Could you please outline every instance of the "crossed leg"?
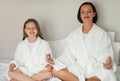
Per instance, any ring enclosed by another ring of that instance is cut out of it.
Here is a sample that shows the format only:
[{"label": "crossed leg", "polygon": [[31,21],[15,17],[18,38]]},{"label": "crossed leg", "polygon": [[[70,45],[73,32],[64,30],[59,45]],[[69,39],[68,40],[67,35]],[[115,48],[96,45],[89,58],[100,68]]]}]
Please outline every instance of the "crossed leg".
[{"label": "crossed leg", "polygon": [[28,76],[23,73],[18,69],[13,70],[12,71],[10,70],[8,71],[8,75],[12,78],[11,79],[10,81],[45,81],[49,79],[52,75],[51,72],[49,72],[45,70],[41,71],[40,73],[36,74],[31,77]]},{"label": "crossed leg", "polygon": [[[80,80],[76,77],[78,76],[76,76],[67,70],[67,68],[63,69],[59,71],[57,71],[53,68],[52,72],[53,74],[54,75],[61,79],[63,81],[78,81]],[[95,77],[88,78],[84,81],[101,81],[97,76],[93,76]]]},{"label": "crossed leg", "polygon": [[9,81],[35,81],[35,80],[22,73],[19,69],[14,69],[16,70],[11,70],[13,71],[9,70],[8,73],[8,74],[11,78],[11,80]]}]

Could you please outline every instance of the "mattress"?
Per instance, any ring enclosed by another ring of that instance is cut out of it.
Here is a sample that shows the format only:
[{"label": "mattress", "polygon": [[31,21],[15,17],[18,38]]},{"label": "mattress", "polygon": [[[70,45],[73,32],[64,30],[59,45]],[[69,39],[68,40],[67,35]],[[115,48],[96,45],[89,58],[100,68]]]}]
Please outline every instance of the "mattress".
[{"label": "mattress", "polygon": [[10,60],[0,60],[0,81],[8,81],[6,77],[9,64]]}]

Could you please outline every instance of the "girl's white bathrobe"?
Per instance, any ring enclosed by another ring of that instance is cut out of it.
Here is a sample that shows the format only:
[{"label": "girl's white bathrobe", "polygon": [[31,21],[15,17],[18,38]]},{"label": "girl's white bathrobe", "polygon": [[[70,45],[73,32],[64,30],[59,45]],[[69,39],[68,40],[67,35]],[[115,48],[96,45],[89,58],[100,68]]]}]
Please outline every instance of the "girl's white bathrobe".
[{"label": "girl's white bathrobe", "polygon": [[31,76],[36,73],[38,73],[44,69],[45,69],[46,63],[47,65],[46,59],[46,55],[48,54],[52,54],[51,51],[51,50],[47,41],[43,40],[39,37],[38,37],[36,41],[34,42],[36,43],[30,43],[27,38],[19,43],[16,49],[14,60],[12,62],[13,64],[14,62],[17,67],[15,68],[18,68],[25,74],[29,76]]},{"label": "girl's white bathrobe", "polygon": [[[30,77],[34,75],[35,74],[36,74],[45,69],[45,68],[48,63],[46,61],[46,55],[48,54],[52,54],[51,49],[48,42],[44,40],[39,37],[38,37],[36,41],[34,42],[36,43],[31,43],[27,40],[29,39],[27,38],[19,43],[16,49],[14,60],[10,63],[14,63],[16,66],[16,68],[19,68],[22,72]],[[48,80],[46,81],[62,81],[56,77],[52,77]],[[11,78],[7,76],[6,76],[9,80]]]},{"label": "girl's white bathrobe", "polygon": [[[106,32],[95,24],[93,24],[93,26],[89,33],[86,35],[83,34],[82,29],[82,25],[77,29],[70,34],[67,39],[66,43],[68,43],[67,47],[64,52],[62,56],[58,57],[55,61],[56,63],[53,67],[57,70],[59,70],[65,67],[67,67],[69,71],[76,75],[79,79],[81,81],[85,81],[85,78],[90,78],[88,77],[96,76],[102,80],[100,81],[116,81],[116,77],[114,73],[116,70],[116,64],[114,62],[114,55],[112,47],[110,38]],[[110,56],[112,57],[113,67],[112,69],[105,69],[105,66],[104,68],[103,63],[105,63],[108,56]],[[59,68],[58,66],[59,64]]]}]

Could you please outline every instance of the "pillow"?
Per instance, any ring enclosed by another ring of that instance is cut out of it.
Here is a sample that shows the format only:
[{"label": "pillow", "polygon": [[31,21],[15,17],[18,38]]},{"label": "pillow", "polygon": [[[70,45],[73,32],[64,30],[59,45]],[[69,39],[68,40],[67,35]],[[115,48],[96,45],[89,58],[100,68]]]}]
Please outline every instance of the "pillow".
[{"label": "pillow", "polygon": [[119,56],[120,50],[120,42],[113,42],[113,46],[114,54],[114,59],[116,64],[119,65],[119,60],[120,54]]},{"label": "pillow", "polygon": [[50,45],[53,55],[54,58],[56,58],[60,56],[60,54],[61,56],[65,48],[66,38],[63,39],[54,41],[48,41]]},{"label": "pillow", "polygon": [[108,34],[113,42],[115,41],[115,32],[108,32]]},{"label": "pillow", "polygon": [[13,60],[4,59],[0,59],[0,63],[4,63],[8,64]]},{"label": "pillow", "polygon": [[118,66],[117,69],[116,73],[118,81],[120,81],[120,76],[119,78],[120,74],[120,66]]}]

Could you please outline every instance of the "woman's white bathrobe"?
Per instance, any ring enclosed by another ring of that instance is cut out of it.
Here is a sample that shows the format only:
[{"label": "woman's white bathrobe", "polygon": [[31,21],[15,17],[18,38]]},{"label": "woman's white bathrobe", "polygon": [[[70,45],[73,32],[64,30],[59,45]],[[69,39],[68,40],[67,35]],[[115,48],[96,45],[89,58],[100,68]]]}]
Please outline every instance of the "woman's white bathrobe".
[{"label": "woman's white bathrobe", "polygon": [[36,41],[34,41],[36,42],[32,44],[31,42],[30,44],[27,38],[19,43],[16,49],[14,60],[12,62],[13,64],[14,62],[17,67],[15,68],[18,68],[25,74],[29,76],[31,76],[36,73],[38,73],[44,69],[45,69],[46,63],[47,65],[46,59],[46,55],[48,54],[52,54],[51,51],[51,50],[47,41],[43,40],[42,39],[38,37]]},{"label": "woman's white bathrobe", "polygon": [[[95,24],[93,24],[93,26],[88,35],[85,42],[83,37],[82,26],[77,29],[70,34],[67,39],[66,43],[68,44],[67,47],[64,52],[62,56],[58,57],[55,61],[56,63],[53,67],[57,70],[59,70],[65,67],[67,67],[69,71],[76,75],[79,79],[81,81],[85,81],[85,78],[90,78],[88,77],[96,76],[100,78],[101,80],[102,81],[116,81],[116,77],[114,73],[115,70],[116,72],[116,64],[114,62],[114,55],[112,47],[110,38],[106,32]],[[112,58],[113,64],[113,68],[111,69],[105,69],[103,65],[103,63],[105,63],[108,56],[111,56]]]}]

